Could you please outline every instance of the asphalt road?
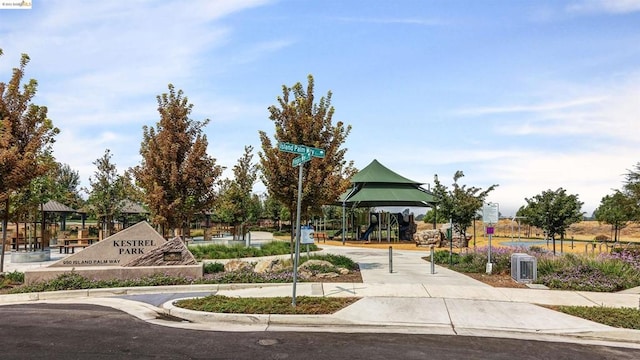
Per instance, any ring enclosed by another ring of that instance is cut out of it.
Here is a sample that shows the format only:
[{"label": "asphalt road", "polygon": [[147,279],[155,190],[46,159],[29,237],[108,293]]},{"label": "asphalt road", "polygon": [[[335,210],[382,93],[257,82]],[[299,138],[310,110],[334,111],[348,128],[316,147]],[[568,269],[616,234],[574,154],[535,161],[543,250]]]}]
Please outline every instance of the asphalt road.
[{"label": "asphalt road", "polygon": [[640,359],[640,350],[590,345],[458,336],[387,334],[304,333],[286,332],[216,332],[181,329],[150,324],[117,310],[91,305],[27,304],[23,305],[0,306],[0,358],[5,359],[250,359],[254,360],[263,359],[425,359],[579,359],[583,360],[600,359]]}]

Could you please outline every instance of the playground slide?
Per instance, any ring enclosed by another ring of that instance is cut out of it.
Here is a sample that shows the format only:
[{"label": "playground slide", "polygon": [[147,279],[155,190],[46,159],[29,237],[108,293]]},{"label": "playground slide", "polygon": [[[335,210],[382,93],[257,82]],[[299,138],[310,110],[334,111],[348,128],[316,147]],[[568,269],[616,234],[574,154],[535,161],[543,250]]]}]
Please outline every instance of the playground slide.
[{"label": "playground slide", "polygon": [[334,238],[342,235],[342,229],[338,229],[334,234],[329,237],[330,241],[331,240]]},{"label": "playground slide", "polygon": [[360,240],[368,240],[368,238],[372,231],[377,227],[377,223],[372,223],[367,229],[363,235]]}]

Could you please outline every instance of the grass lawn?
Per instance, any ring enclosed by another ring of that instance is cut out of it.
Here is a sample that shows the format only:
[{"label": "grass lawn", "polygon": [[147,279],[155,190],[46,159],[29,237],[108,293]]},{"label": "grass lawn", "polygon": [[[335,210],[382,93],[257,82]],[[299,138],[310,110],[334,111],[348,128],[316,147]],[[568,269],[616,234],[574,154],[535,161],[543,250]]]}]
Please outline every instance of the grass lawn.
[{"label": "grass lawn", "polygon": [[331,314],[359,300],[359,298],[353,297],[312,297],[302,296],[296,297],[296,307],[292,306],[292,297],[246,298],[240,298],[215,295],[205,297],[193,299],[187,299],[176,302],[176,306],[192,310],[219,313],[248,314],[305,314],[309,315],[326,314]]}]

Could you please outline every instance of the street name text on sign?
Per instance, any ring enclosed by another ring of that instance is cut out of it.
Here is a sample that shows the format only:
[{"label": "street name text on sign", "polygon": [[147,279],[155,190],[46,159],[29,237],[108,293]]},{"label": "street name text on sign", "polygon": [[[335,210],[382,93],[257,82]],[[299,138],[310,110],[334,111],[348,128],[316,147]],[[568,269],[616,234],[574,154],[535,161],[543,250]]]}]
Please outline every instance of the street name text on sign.
[{"label": "street name text on sign", "polygon": [[288,143],[279,143],[278,146],[279,150],[282,151],[299,154],[303,154],[308,152],[308,148],[307,146]]},{"label": "street name text on sign", "polygon": [[307,146],[283,142],[278,144],[278,149],[281,151],[297,154],[301,155],[293,159],[292,164],[295,167],[310,161],[311,157],[324,158],[326,150]]},{"label": "street name text on sign", "polygon": [[311,153],[304,153],[297,157],[292,160],[292,164],[294,168],[295,167],[307,162],[310,161],[311,157]]}]

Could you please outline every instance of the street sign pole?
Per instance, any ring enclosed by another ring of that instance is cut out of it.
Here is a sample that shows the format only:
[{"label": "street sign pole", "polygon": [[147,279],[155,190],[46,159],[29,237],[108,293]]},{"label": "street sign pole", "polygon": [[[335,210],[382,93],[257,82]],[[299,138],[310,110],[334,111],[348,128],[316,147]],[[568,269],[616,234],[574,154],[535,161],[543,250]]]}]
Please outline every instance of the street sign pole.
[{"label": "street sign pole", "polygon": [[297,273],[298,264],[299,256],[299,249],[301,229],[301,209],[302,187],[302,183],[303,167],[305,162],[301,162],[298,166],[299,167],[298,184],[297,213],[296,211],[296,232],[294,257],[293,278],[293,283],[292,306],[295,307],[296,305],[296,295]]},{"label": "street sign pole", "polygon": [[299,169],[298,182],[298,196],[297,203],[296,226],[294,258],[293,275],[293,283],[292,306],[296,307],[296,291],[298,271],[297,271],[299,259],[301,228],[301,211],[302,187],[303,167],[305,163],[310,161],[312,157],[323,158],[325,157],[325,150],[317,148],[283,142],[278,144],[278,150],[300,155],[293,159],[292,164],[295,168],[297,165]]}]

